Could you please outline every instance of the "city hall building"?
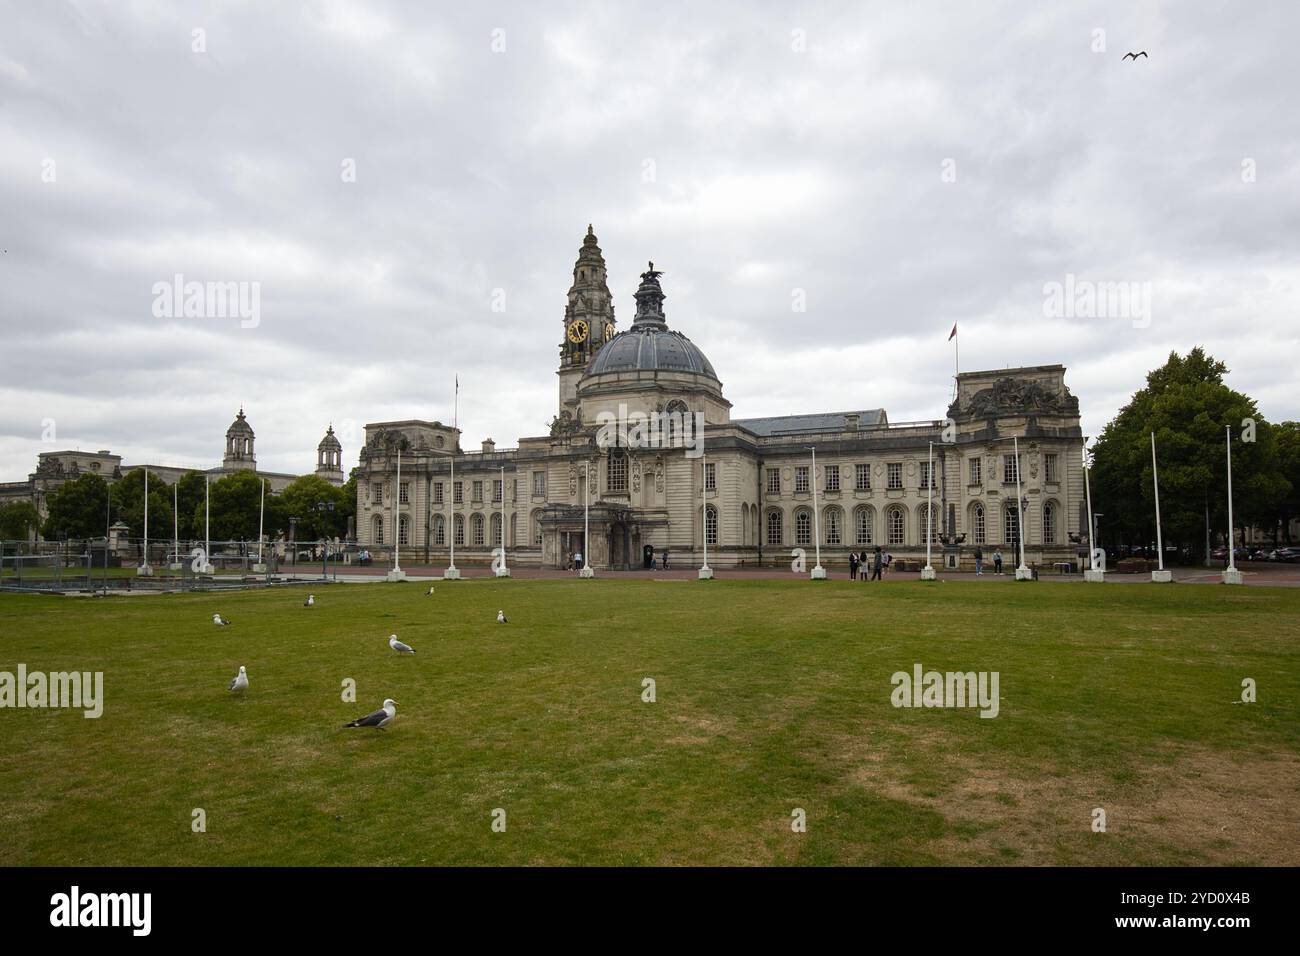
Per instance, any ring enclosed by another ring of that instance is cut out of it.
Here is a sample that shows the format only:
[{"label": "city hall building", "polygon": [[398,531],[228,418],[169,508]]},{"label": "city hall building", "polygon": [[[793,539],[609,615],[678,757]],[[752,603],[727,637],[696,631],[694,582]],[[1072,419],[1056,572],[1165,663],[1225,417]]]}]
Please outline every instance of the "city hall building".
[{"label": "city hall building", "polygon": [[1033,567],[1078,561],[1080,527],[1086,527],[1078,400],[1068,391],[1061,364],[958,374],[955,399],[941,420],[893,423],[881,408],[737,419],[713,364],[686,335],[668,325],[660,276],[653,266],[641,274],[633,322],[620,332],[598,240],[589,226],[575,265],[562,323],[556,412],[548,435],[520,439],[518,448],[498,450],[488,439],[474,452],[461,447],[459,430],[440,421],[410,420],[367,424],[359,460],[357,544],[385,549],[399,543],[407,561],[447,562],[454,544],[457,565],[486,564],[503,539],[511,565],[564,568],[578,552],[596,569],[643,568],[649,549],[675,566],[700,566],[706,549],[710,567],[789,566],[793,549],[804,548],[811,568],[818,542],[824,567],[844,569],[849,553],[881,547],[900,561],[924,561],[928,533],[935,567],[971,566],[976,545],[989,557],[997,547],[1014,568],[1019,524],[1024,521],[1026,561]]}]

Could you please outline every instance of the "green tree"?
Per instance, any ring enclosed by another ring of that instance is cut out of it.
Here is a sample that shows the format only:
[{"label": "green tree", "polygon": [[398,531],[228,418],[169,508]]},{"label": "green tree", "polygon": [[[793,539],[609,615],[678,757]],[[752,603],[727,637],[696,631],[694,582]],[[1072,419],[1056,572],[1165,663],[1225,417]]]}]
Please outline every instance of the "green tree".
[{"label": "green tree", "polygon": [[1300,521],[1300,422],[1285,421],[1275,427],[1279,465],[1282,476],[1290,485],[1289,491],[1278,500],[1272,526],[1275,534],[1280,532],[1286,543],[1292,544],[1291,526],[1293,522]]},{"label": "green tree", "polygon": [[39,512],[31,502],[23,500],[0,504],[0,539],[17,540],[26,540],[30,535],[31,531],[40,525]]},{"label": "green tree", "polygon": [[42,529],[42,535],[48,539],[56,539],[62,532],[71,538],[85,538],[104,537],[108,523],[106,519],[109,494],[109,487],[103,478],[96,474],[87,472],[75,479],[64,483],[50,495],[47,501],[47,517]]},{"label": "green tree", "polygon": [[[260,508],[261,481],[252,470],[240,470],[210,483],[210,532],[212,541],[255,541],[257,537]],[[194,513],[198,533],[195,538],[202,538],[204,525],[204,503],[201,494]]]},{"label": "green tree", "polygon": [[[128,525],[130,537],[142,538],[144,533],[144,468],[132,471],[110,488],[117,518]],[[151,538],[155,540],[170,539],[173,532],[171,489],[157,474],[149,473],[149,528]]]},{"label": "green tree", "polygon": [[1092,483],[1094,507],[1107,517],[1097,536],[1103,545],[1125,543],[1145,546],[1155,541],[1155,527],[1150,434],[1155,433],[1159,463],[1161,514],[1166,544],[1188,546],[1202,554],[1207,508],[1212,529],[1223,531],[1227,523],[1225,434],[1232,429],[1234,517],[1241,528],[1273,510],[1288,488],[1279,466],[1275,429],[1262,418],[1254,400],[1223,383],[1226,366],[1196,347],[1184,357],[1172,352],[1167,362],[1147,375],[1147,383],[1104,429],[1094,448]]},{"label": "green tree", "polygon": [[203,539],[203,509],[205,489],[205,475],[198,471],[189,471],[179,479],[174,490],[179,527],[178,531],[181,541]]},{"label": "green tree", "polygon": [[[277,504],[277,517],[287,525],[288,516],[297,517],[296,536],[297,541],[316,541],[324,537],[342,537],[346,531],[347,521],[346,500],[343,487],[336,486],[315,475],[306,475],[296,479],[279,494]],[[316,506],[322,502],[334,509],[321,512]]]}]

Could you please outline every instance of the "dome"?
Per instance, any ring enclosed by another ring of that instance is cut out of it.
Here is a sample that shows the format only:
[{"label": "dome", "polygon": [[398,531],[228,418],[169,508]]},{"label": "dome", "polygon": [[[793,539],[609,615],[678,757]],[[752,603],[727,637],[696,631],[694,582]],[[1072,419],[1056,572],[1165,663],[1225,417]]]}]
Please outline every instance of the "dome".
[{"label": "dome", "polygon": [[341,444],[335,434],[331,424],[328,429],[326,434],[318,446],[318,450],[323,449],[337,449],[341,450]]},{"label": "dome", "polygon": [[227,431],[228,436],[236,434],[244,434],[253,435],[253,430],[246,420],[242,406],[236,419]]},{"label": "dome", "polygon": [[699,347],[683,334],[669,329],[663,310],[664,294],[658,281],[663,272],[655,270],[652,261],[648,270],[641,275],[641,284],[636,293],[637,313],[630,328],[617,334],[600,348],[584,377],[623,371],[669,371],[695,373],[717,379],[714,369]]},{"label": "dome", "polygon": [[693,342],[680,332],[648,326],[636,326],[620,333],[600,348],[586,375],[596,375],[609,372],[628,371],[683,371],[706,375],[716,379],[716,374],[709,360]]}]

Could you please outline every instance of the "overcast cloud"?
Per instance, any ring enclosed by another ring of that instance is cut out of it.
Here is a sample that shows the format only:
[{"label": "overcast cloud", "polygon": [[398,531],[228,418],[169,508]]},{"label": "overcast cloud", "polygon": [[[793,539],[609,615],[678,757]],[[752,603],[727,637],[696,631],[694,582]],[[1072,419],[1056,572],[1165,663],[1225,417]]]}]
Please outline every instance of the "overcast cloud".
[{"label": "overcast cloud", "polygon": [[[402,418],[452,419],[452,375],[459,372],[465,446],[543,434],[557,404],[555,371],[569,274],[589,221],[605,253],[620,329],[632,320],[637,276],[650,258],[663,270],[669,323],[702,346],[740,417],[883,406],[894,421],[942,417],[951,394],[951,324],[958,322],[963,370],[1062,362],[1093,436],[1169,351],[1205,345],[1271,420],[1299,418],[1300,152],[1297,148],[1297,3],[888,4],[638,3],[3,3],[0,16],[0,481],[26,478],[41,450],[110,448],[131,463],[219,464],[225,430],[242,402],[255,429],[261,468],[306,473],[328,422],[343,432],[346,467],[356,463],[360,424]],[[260,282],[260,320],[155,317],[153,287],[180,272],[187,280]],[[1150,282],[1151,319],[1044,317],[1044,283],[1080,280]]]}]

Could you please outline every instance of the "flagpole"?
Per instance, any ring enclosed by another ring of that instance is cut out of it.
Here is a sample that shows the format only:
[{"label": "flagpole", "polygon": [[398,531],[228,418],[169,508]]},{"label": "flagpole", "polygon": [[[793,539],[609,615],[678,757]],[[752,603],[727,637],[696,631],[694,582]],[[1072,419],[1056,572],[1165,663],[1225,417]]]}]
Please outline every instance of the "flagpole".
[{"label": "flagpole", "polygon": [[449,512],[449,519],[446,531],[449,537],[450,554],[449,565],[443,575],[444,580],[458,580],[460,576],[454,560],[455,536],[455,487],[454,472],[455,458],[459,448],[458,415],[458,373],[454,378],[453,444],[451,453],[450,474],[450,501],[447,505]]},{"label": "flagpole", "polygon": [[504,465],[500,467],[501,481],[501,507],[500,511],[501,519],[500,543],[501,561],[500,567],[496,572],[496,577],[509,577],[510,573],[507,566],[505,539],[506,521],[506,510],[505,503],[506,499],[505,472]]},{"label": "flagpole", "polygon": [[826,578],[826,572],[820,563],[820,523],[815,450],[815,446],[810,446],[811,456],[811,474],[814,508],[814,523],[815,553],[816,557],[815,566],[810,573],[810,580],[821,580]]},{"label": "flagpole", "polygon": [[1156,446],[1154,432],[1152,432],[1151,437],[1153,472],[1153,482],[1157,537],[1158,569],[1151,572],[1151,578],[1153,582],[1168,583],[1172,580],[1171,572],[1165,570],[1163,564],[1163,546],[1159,500]]},{"label": "flagpole", "polygon": [[264,568],[264,562],[263,558],[264,554],[263,539],[264,517],[264,507],[265,487],[266,479],[261,479],[260,484],[259,515],[258,556],[258,569]]},{"label": "flagpole", "polygon": [[1088,544],[1088,564],[1084,574],[1084,580],[1091,582],[1104,582],[1104,567],[1097,568],[1094,557],[1096,552],[1095,523],[1090,494],[1090,468],[1088,464],[1087,437],[1085,435],[1082,459],[1085,482],[1085,493],[1088,522],[1087,536]]},{"label": "flagpole", "polygon": [[393,530],[394,550],[394,564],[387,576],[388,581],[402,581],[407,577],[400,567],[400,514],[399,510],[400,498],[401,445],[399,440],[397,452],[397,461],[395,483],[392,496],[393,504],[392,508],[394,520]]},{"label": "flagpole", "polygon": [[180,570],[179,547],[178,524],[178,492],[179,478],[177,478],[173,486],[174,494],[174,505],[173,509],[174,521],[174,555],[172,564],[170,570]]},{"label": "flagpole", "polygon": [[1032,573],[1025,563],[1025,530],[1023,526],[1027,515],[1023,502],[1020,469],[1020,460],[1018,452],[1018,437],[1013,435],[1013,450],[1015,458],[1015,465],[1017,496],[1016,506],[1017,510],[1017,531],[1019,550],[1019,564],[1016,570],[1016,580],[1032,580]]},{"label": "flagpole", "polygon": [[932,551],[933,491],[934,487],[933,474],[933,442],[929,442],[928,453],[927,480],[927,510],[925,527],[927,563],[921,572],[921,580],[934,580],[936,576],[935,571],[932,566]]},{"label": "flagpole", "polygon": [[1222,581],[1226,584],[1244,584],[1241,572],[1235,566],[1235,542],[1232,489],[1231,436],[1231,426],[1225,426],[1227,445],[1227,482],[1228,504],[1228,532],[1227,537],[1228,559],[1228,565],[1222,573]]}]

